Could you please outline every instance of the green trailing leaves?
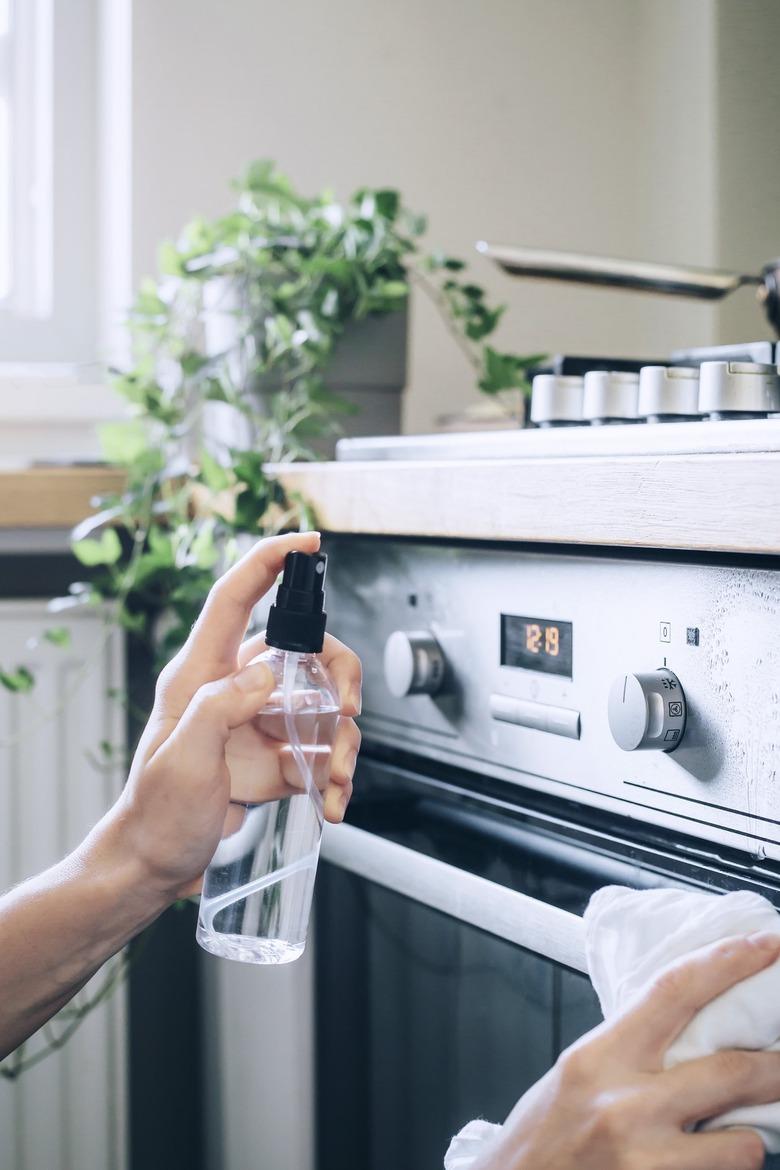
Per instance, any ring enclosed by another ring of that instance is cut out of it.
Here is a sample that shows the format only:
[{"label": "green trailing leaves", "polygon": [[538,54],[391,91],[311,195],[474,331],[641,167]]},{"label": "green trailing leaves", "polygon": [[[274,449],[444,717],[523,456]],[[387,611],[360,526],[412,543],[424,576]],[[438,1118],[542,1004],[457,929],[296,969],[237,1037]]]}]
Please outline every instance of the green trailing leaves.
[{"label": "green trailing leaves", "polygon": [[71,640],[70,630],[66,627],[59,626],[46,629],[43,633],[44,640],[57,647],[64,648],[70,646]]},{"label": "green trailing leaves", "polygon": [[202,449],[200,457],[200,476],[204,484],[215,494],[223,491],[231,485],[232,478],[226,467],[219,463],[208,450]]},{"label": "green trailing leaves", "polygon": [[115,564],[120,559],[122,551],[120,540],[114,528],[108,528],[103,531],[99,538],[84,538],[74,543],[72,547],[74,554],[81,563],[90,567]]},{"label": "green trailing leaves", "polygon": [[34,676],[26,666],[19,666],[12,670],[5,670],[0,667],[0,686],[13,693],[22,694],[27,693],[33,689],[35,682]]},{"label": "green trailing leaves", "polygon": [[148,438],[146,429],[140,420],[104,424],[99,429],[99,437],[103,454],[107,462],[121,466],[132,465],[148,448]]},{"label": "green trailing leaves", "polygon": [[506,390],[527,394],[530,390],[527,369],[541,360],[541,355],[523,356],[499,351],[485,341],[496,331],[505,311],[505,306],[490,306],[483,289],[466,276],[467,266],[463,261],[440,252],[433,252],[422,258],[417,269],[417,278],[421,288],[431,296],[451,324],[452,329],[475,370],[479,389],[486,394],[499,398]]}]

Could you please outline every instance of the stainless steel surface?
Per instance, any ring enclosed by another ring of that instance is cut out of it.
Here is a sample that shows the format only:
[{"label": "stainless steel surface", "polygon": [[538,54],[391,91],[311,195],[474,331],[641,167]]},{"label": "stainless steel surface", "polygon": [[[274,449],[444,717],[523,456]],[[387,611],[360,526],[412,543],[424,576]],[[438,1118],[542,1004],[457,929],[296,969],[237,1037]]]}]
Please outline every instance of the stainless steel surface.
[{"label": "stainless steel surface", "polygon": [[476,244],[477,250],[511,274],[526,277],[574,282],[706,299],[720,299],[744,285],[762,285],[760,276],[685,266],[610,258],[558,251],[489,243],[481,241]]},{"label": "stainless steel surface", "polygon": [[694,418],[698,415],[699,379],[699,370],[691,367],[646,366],[641,369],[639,377],[638,416],[650,420],[656,420],[678,416],[684,418]]},{"label": "stainless steel surface", "polygon": [[384,655],[384,668],[385,680],[391,694],[398,698],[416,694],[435,695],[439,690],[444,679],[445,661],[441,648],[428,631],[405,632],[397,630],[390,635],[385,644]]},{"label": "stainless steel surface", "polygon": [[326,825],[322,842],[322,855],[325,860],[402,895],[535,953],[580,971],[586,971],[583,922],[578,916],[420,853],[409,848],[348,825]]},{"label": "stainless steel surface", "polygon": [[672,362],[679,365],[692,364],[698,366],[704,361],[716,360],[760,362],[770,364],[774,364],[777,346],[775,342],[764,339],[757,341],[715,346],[685,348],[672,351],[670,358]]},{"label": "stainless steel surface", "polygon": [[575,739],[579,739],[580,729],[580,711],[536,702],[503,694],[491,694],[489,701],[490,713],[494,719]]},{"label": "stainless steel surface", "polygon": [[752,362],[713,361],[702,363],[700,371],[699,412],[717,417],[732,414],[763,415],[780,410],[780,377],[774,365]]},{"label": "stainless steel surface", "polygon": [[684,692],[679,681],[671,670],[662,669],[638,674],[624,674],[615,679],[609,694],[608,707],[608,719],[613,738],[623,751],[658,750],[666,752],[676,749],[682,741],[685,729],[687,708]]},{"label": "stainless steel surface", "polygon": [[533,379],[530,417],[532,422],[539,426],[550,426],[579,423],[582,419],[583,379],[579,377],[548,374],[538,374]]},{"label": "stainless steel surface", "polygon": [[[341,537],[328,537],[330,627],[362,656],[365,672],[363,729],[366,739],[428,759],[458,765],[478,777],[487,775],[780,860],[780,807],[777,784],[780,729],[780,572],[772,568],[584,555]],[[676,752],[624,752],[614,743],[608,721],[608,691],[615,676],[664,666],[678,676],[688,703],[686,735]],[[500,614],[536,614],[573,624],[573,677],[569,678],[500,665]],[[387,690],[380,647],[394,630],[412,623],[434,635],[450,664],[446,691],[434,698],[424,695],[396,698]],[[580,740],[495,720],[489,699],[494,694],[581,712]]]},{"label": "stainless steel surface", "polygon": [[768,452],[780,450],[780,426],[775,419],[746,419],[714,423],[707,421],[630,425],[595,428],[575,427],[474,433],[416,435],[339,440],[336,457],[338,461],[492,460],[506,458],[540,458],[705,453]]},{"label": "stainless steel surface", "polygon": [[584,421],[595,423],[613,422],[623,422],[637,419],[638,388],[639,382],[638,374],[595,370],[587,373],[584,378],[584,385],[582,415]]}]

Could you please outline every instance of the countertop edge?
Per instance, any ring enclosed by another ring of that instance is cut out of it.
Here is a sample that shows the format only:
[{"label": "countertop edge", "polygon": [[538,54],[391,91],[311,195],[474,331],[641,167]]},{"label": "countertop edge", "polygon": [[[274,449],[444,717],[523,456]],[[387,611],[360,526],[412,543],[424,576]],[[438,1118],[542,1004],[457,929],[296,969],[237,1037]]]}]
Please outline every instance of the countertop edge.
[{"label": "countertop edge", "polygon": [[126,476],[120,469],[103,466],[63,467],[51,466],[39,466],[26,469],[0,469],[0,531],[69,529],[96,510],[92,502],[94,497],[122,490]]},{"label": "countertop edge", "polygon": [[772,555],[780,553],[780,452],[686,455],[442,461],[387,461],[269,465],[268,470],[309,502],[322,529],[333,532],[492,541],[535,542]]}]

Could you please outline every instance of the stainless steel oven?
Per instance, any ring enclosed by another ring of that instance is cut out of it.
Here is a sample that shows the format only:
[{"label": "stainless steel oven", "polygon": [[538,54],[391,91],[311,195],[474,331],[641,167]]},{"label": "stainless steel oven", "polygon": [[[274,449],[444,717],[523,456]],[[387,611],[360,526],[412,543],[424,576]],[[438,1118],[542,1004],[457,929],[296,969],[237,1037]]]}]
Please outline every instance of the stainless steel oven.
[{"label": "stainless steel oven", "polygon": [[780,810],[776,790],[780,743],[780,577],[776,560],[696,556],[331,536],[328,597],[331,628],[361,654],[365,668],[363,748],[347,824],[326,832],[317,893],[316,1000],[317,1170],[429,1170],[440,1165],[451,1134],[475,1115],[500,1121],[520,1094],[550,1067],[560,1050],[601,1019],[584,967],[580,917],[591,893],[604,883],[758,889],[780,905]]}]

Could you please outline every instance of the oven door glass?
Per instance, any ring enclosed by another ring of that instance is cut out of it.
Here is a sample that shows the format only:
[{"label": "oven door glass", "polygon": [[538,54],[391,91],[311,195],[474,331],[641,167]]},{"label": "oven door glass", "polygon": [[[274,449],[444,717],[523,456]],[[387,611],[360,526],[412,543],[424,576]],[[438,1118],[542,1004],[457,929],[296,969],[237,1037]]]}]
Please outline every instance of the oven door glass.
[{"label": "oven door glass", "polygon": [[[317,995],[318,1170],[433,1170],[441,1165],[452,1134],[473,1117],[502,1121],[520,1095],[549,1069],[562,1049],[602,1019],[589,979],[511,943],[334,865],[322,863],[317,886]],[[597,875],[528,850],[499,820],[467,816],[444,801],[366,797],[366,771],[381,779],[373,765],[362,765],[363,799],[355,802],[352,823],[548,902],[581,914],[592,891],[603,882]]]},{"label": "oven door glass", "polygon": [[548,1070],[562,1048],[601,1019],[588,979],[332,866],[324,865],[319,878],[319,924],[329,940],[318,948],[318,1000],[319,1170],[427,1170],[441,1166],[450,1137],[472,1117],[502,1121],[520,1095]]}]

